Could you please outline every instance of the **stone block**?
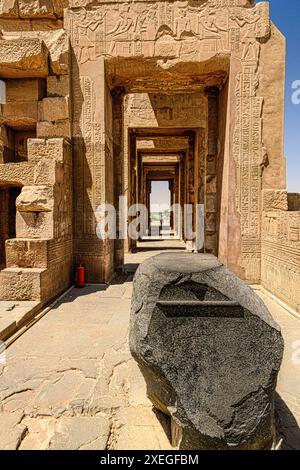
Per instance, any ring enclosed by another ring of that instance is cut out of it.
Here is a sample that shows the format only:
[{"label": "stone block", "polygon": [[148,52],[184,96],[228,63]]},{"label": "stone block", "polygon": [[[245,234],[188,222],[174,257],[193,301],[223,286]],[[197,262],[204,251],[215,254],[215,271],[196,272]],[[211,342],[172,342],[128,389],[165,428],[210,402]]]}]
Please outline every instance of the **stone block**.
[{"label": "stone block", "polygon": [[52,212],[54,204],[54,199],[53,188],[48,186],[24,186],[21,192],[16,201],[16,207],[19,212]]},{"label": "stone block", "polygon": [[42,121],[37,123],[37,136],[40,138],[56,138],[61,137],[69,139],[71,138],[71,125],[69,120],[66,120],[62,121],[56,121],[55,123],[46,121]]},{"label": "stone block", "polygon": [[70,89],[70,82],[69,75],[64,75],[60,76],[52,75],[54,76],[49,76],[47,79],[47,95],[50,97],[61,97],[69,95]]},{"label": "stone block", "polygon": [[18,0],[2,0],[0,3],[0,17],[3,18],[14,18],[18,17]]},{"label": "stone block", "polygon": [[55,15],[59,18],[63,18],[64,10],[65,9],[69,7],[69,0],[52,0],[53,8]]},{"label": "stone block", "polygon": [[39,104],[39,121],[51,121],[49,122],[61,121],[69,119],[70,115],[69,110],[69,101],[68,97],[47,97],[42,100]]},{"label": "stone block", "polygon": [[275,190],[269,189],[271,190],[263,190],[262,194],[263,202],[263,210],[264,212],[279,211],[287,211],[288,209],[288,200],[287,191],[283,190]]},{"label": "stone block", "polygon": [[7,104],[2,105],[2,115],[0,119],[4,124],[8,126],[24,128],[29,127],[34,127],[38,119],[38,101],[25,102],[17,101],[15,102],[7,102]]},{"label": "stone block", "polygon": [[19,14],[20,18],[55,18],[55,12],[54,14],[53,4],[52,0],[18,0],[18,4]]},{"label": "stone block", "polygon": [[70,71],[70,46],[68,34],[64,29],[57,30],[48,32],[41,32],[40,35],[41,39],[43,39],[49,51],[50,55],[50,60],[51,70],[52,74],[60,76],[63,75],[68,75]]},{"label": "stone block", "polygon": [[48,268],[48,240],[42,240],[10,239],[6,241],[6,266],[11,268],[15,267],[24,268]]},{"label": "stone block", "polygon": [[65,142],[63,138],[52,138],[48,139],[42,138],[35,139],[28,139],[28,160],[32,162],[38,162],[44,159],[52,159],[60,162],[64,162],[65,149],[70,145]]},{"label": "stone block", "polygon": [[19,238],[28,238],[32,239],[47,238],[51,239],[54,235],[54,220],[52,212],[17,212],[16,217],[16,236]]},{"label": "stone block", "polygon": [[46,93],[46,83],[44,79],[9,79],[5,81],[6,85],[6,102],[21,102],[21,103],[38,101],[45,97]]},{"label": "stone block", "polygon": [[24,162],[18,163],[8,163],[0,164],[0,180],[9,184],[17,186],[21,186],[27,184],[33,184],[34,180],[34,165],[30,163]]},{"label": "stone block", "polygon": [[34,300],[41,300],[41,275],[46,271],[42,269],[6,268],[0,272],[0,299],[5,300],[29,301]]},{"label": "stone block", "polygon": [[274,399],[277,375],[281,364],[283,352],[283,342],[279,326],[274,321],[265,305],[247,285],[233,274],[213,255],[164,253],[151,258],[140,265],[135,275],[130,326],[130,349],[142,372],[147,384],[147,393],[154,406],[172,419],[173,445],[183,450],[270,449],[274,442]]},{"label": "stone block", "polygon": [[[63,10],[68,7],[68,0],[16,0],[15,2],[17,5],[17,9],[20,18],[63,18]],[[8,1],[4,0],[4,3]]]},{"label": "stone block", "polygon": [[19,38],[18,39],[0,40],[0,76],[5,78],[26,77],[46,77],[48,74],[48,56],[49,54],[45,44],[40,38]]},{"label": "stone block", "polygon": [[39,185],[53,185],[56,183],[63,183],[63,179],[64,173],[62,164],[53,159],[41,159],[35,167],[34,172],[34,184]]}]

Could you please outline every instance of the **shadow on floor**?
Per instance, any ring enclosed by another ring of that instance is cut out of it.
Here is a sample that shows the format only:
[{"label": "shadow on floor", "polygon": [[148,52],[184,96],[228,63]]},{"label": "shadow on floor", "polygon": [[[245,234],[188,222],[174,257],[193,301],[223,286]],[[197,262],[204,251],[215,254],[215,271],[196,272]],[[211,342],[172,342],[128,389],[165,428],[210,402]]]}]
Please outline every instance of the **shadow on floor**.
[{"label": "shadow on floor", "polygon": [[283,439],[282,450],[300,450],[300,428],[295,417],[292,412],[284,401],[279,394],[276,394],[275,402],[276,406],[277,429],[278,431],[279,437]]},{"label": "shadow on floor", "polygon": [[171,443],[172,438],[171,433],[171,418],[153,407],[153,412],[156,416],[161,425],[166,436],[170,443]]},{"label": "shadow on floor", "polygon": [[[277,430],[279,437],[279,439],[283,439],[281,450],[300,450],[300,428],[295,417],[287,405],[282,399],[278,393],[276,393],[275,402],[276,415],[277,425]],[[153,407],[153,412],[154,412],[164,431],[170,443],[171,443],[171,422],[170,418],[158,410]]]}]

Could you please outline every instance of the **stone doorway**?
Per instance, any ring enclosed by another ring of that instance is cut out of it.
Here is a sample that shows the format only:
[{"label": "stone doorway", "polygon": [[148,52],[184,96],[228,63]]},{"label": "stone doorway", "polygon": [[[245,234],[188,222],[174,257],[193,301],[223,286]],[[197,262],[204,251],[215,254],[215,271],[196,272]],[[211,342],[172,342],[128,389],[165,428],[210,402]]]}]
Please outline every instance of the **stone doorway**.
[{"label": "stone doorway", "polygon": [[172,185],[173,179],[166,180],[162,179],[154,180],[152,175],[151,180],[148,176],[147,183],[147,191],[146,195],[147,199],[148,221],[148,232],[146,236],[143,240],[159,238],[157,239],[168,239],[174,236],[174,227],[173,225],[171,208],[173,196]]}]

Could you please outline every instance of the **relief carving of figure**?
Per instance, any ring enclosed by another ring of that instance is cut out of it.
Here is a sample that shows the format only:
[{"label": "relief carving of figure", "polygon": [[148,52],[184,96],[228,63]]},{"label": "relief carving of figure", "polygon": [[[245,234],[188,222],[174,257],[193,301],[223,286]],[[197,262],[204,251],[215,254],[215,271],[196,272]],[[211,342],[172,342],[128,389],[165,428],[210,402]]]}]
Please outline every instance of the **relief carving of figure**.
[{"label": "relief carving of figure", "polygon": [[193,34],[191,22],[190,18],[187,15],[187,10],[182,8],[180,9],[179,10],[179,15],[175,20],[175,35],[177,39],[181,39],[183,36],[187,35],[191,35]]},{"label": "relief carving of figure", "polygon": [[137,25],[136,32],[140,34],[142,40],[154,40],[156,35],[157,25],[157,7],[155,4],[154,6],[149,8],[146,12],[142,12],[144,13],[138,17],[137,21],[138,21]]},{"label": "relief carving of figure", "polygon": [[119,16],[120,16],[114,28],[107,32],[107,36],[111,36],[110,41],[111,39],[111,45],[109,51],[110,56],[114,53],[116,46],[116,42],[121,41],[127,41],[133,38],[132,36],[136,30],[138,21],[138,17],[130,13],[130,5],[127,3],[120,5]]},{"label": "relief carving of figure", "polygon": [[251,10],[250,12],[246,12],[242,17],[240,13],[236,15],[231,15],[231,19],[238,24],[238,26],[242,28],[247,25],[247,30],[241,41],[244,45],[243,53],[241,58],[248,60],[258,60],[260,51],[260,45],[257,38],[260,38],[261,25],[261,21],[265,21],[257,10]]},{"label": "relief carving of figure", "polygon": [[158,19],[157,18],[157,5],[153,5],[153,6],[142,12],[142,14],[137,17],[137,21],[135,29],[135,33],[134,37],[135,41],[148,42],[148,47],[149,55],[152,56],[154,55],[154,49],[155,45],[154,41],[156,37]]},{"label": "relief carving of figure", "polygon": [[103,14],[99,9],[97,12],[93,12],[93,17],[91,18],[88,17],[88,13],[85,9],[81,9],[79,13],[76,13],[75,19],[79,41],[79,59],[80,63],[84,63],[90,60],[94,60],[95,50],[95,45],[96,39],[95,35],[98,28],[103,25],[105,21],[106,11]]},{"label": "relief carving of figure", "polygon": [[[206,8],[199,14],[199,34],[201,39],[215,39],[217,44],[217,50],[228,50],[228,28],[224,27],[223,25],[219,24],[218,19],[216,13],[213,9]],[[226,33],[226,35],[223,34]]]}]

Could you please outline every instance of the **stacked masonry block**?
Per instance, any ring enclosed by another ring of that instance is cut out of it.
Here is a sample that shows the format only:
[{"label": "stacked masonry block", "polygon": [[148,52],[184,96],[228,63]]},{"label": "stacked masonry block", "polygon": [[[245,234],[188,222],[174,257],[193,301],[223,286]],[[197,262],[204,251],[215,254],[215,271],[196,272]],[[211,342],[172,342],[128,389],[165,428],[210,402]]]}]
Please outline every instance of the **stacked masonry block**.
[{"label": "stacked masonry block", "polygon": [[16,238],[6,240],[6,268],[0,272],[0,300],[36,300],[44,302],[58,294],[70,285],[72,277],[72,149],[70,144],[62,138],[54,139],[28,139],[28,160],[35,163],[33,184],[29,186],[23,186],[22,190],[16,201],[17,214],[16,219]]}]

